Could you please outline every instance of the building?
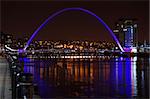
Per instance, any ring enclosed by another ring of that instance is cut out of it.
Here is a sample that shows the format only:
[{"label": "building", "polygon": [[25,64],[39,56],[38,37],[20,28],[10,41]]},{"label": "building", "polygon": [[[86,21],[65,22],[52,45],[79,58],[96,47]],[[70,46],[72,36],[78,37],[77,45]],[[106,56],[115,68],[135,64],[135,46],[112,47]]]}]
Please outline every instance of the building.
[{"label": "building", "polygon": [[2,32],[0,32],[0,44],[4,46],[4,45],[11,46],[13,43],[13,36],[11,34],[7,34]]},{"label": "building", "polygon": [[123,47],[125,48],[129,48],[136,47],[137,41],[138,40],[137,35],[138,37],[137,28],[137,23],[135,19],[120,19],[116,24],[115,29],[113,31],[116,36],[120,42]]},{"label": "building", "polygon": [[5,44],[10,47],[12,46],[13,42],[13,36],[10,34],[6,34],[5,40]]}]

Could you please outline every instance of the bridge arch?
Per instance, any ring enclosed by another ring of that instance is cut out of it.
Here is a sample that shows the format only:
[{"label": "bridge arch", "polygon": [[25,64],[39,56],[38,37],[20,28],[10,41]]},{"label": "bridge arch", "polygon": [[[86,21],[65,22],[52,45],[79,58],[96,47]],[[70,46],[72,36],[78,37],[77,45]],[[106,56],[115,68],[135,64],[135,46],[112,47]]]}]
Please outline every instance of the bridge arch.
[{"label": "bridge arch", "polygon": [[47,18],[34,32],[28,41],[26,45],[23,50],[26,50],[27,46],[28,47],[32,40],[36,35],[48,22],[50,20],[60,14],[66,11],[70,11],[71,9],[71,11],[76,10],[74,11],[78,10],[76,11],[81,11],[93,16],[108,30],[110,34],[113,38],[122,52],[124,52],[124,51],[120,43],[113,32],[105,22],[99,17],[94,13],[86,9],[75,7],[71,8],[65,8],[61,10],[60,10],[57,12],[56,12]]}]

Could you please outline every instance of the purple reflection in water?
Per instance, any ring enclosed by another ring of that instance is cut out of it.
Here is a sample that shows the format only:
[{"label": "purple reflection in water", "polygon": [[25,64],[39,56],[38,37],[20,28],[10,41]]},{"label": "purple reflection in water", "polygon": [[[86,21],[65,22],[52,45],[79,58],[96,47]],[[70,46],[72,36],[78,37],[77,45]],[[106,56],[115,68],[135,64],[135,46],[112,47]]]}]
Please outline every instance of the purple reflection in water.
[{"label": "purple reflection in water", "polygon": [[[127,97],[125,98],[139,97],[137,96],[144,97],[148,97],[146,93],[146,89],[147,90],[145,86],[149,87],[150,86],[144,84],[146,83],[145,76],[145,72],[140,69],[138,64],[137,58],[124,58],[98,59],[92,60],[86,59],[78,60],[80,59],[66,61],[68,60],[59,61],[53,60],[39,60],[33,61],[29,59],[26,58],[22,60],[25,62],[24,68],[25,72],[29,72],[34,74],[34,82],[37,83],[39,90],[39,95],[43,98],[64,97],[93,97],[97,98],[97,97],[101,98],[110,97],[114,98],[118,97],[123,98]],[[35,69],[31,69],[32,66]],[[35,64],[30,64],[33,63]],[[66,66],[68,67],[63,67]]]}]

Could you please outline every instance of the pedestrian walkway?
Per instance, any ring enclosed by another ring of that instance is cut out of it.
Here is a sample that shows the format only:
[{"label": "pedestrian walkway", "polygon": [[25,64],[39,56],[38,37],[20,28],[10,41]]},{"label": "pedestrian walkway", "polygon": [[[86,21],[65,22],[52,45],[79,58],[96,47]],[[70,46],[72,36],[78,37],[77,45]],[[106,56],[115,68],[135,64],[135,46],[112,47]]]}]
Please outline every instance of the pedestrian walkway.
[{"label": "pedestrian walkway", "polygon": [[7,61],[4,57],[0,56],[0,99],[12,99],[11,84],[11,80],[10,76],[9,65]]}]

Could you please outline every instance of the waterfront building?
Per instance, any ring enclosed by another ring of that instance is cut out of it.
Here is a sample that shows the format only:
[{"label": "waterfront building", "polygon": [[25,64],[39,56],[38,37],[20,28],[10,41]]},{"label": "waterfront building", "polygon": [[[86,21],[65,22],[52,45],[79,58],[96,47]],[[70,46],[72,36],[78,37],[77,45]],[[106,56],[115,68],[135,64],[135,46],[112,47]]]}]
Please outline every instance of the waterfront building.
[{"label": "waterfront building", "polygon": [[116,36],[120,42],[123,47],[125,48],[129,48],[136,47],[137,42],[138,38],[137,35],[138,37],[137,28],[137,23],[135,19],[120,19],[116,24],[115,29],[113,31]]}]

